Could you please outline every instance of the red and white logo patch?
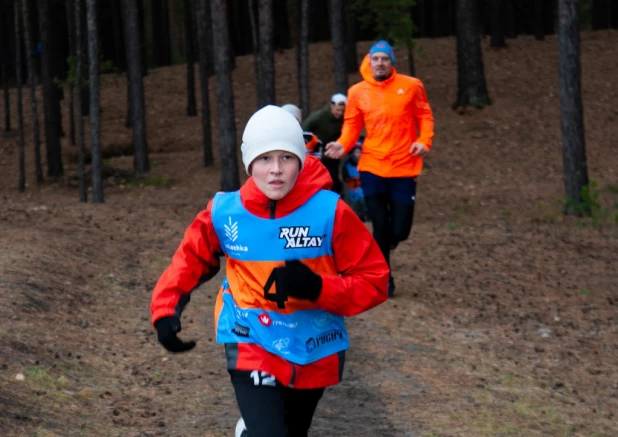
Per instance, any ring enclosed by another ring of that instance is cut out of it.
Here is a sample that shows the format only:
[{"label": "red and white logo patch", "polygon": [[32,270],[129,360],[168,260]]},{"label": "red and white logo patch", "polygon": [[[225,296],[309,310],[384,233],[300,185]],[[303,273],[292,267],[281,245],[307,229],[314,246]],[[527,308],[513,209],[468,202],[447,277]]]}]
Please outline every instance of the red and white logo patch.
[{"label": "red and white logo patch", "polygon": [[263,325],[266,326],[270,326],[272,323],[272,319],[266,314],[264,313],[259,316],[258,317],[259,322]]}]

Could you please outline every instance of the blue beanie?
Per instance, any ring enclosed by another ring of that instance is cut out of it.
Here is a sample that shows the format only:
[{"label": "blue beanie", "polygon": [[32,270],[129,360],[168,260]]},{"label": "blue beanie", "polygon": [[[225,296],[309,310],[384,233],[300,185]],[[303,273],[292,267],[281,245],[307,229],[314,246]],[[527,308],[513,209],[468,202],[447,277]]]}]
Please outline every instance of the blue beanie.
[{"label": "blue beanie", "polygon": [[392,64],[395,65],[396,61],[393,47],[386,41],[382,40],[377,42],[371,47],[369,51],[369,55],[371,56],[376,53],[383,53],[387,55],[390,59]]}]

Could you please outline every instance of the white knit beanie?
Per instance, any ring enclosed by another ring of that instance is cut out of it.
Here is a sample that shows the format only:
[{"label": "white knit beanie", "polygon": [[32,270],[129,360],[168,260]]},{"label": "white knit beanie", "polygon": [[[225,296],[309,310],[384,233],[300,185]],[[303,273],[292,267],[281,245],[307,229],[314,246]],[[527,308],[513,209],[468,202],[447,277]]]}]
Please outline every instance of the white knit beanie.
[{"label": "white knit beanie", "polygon": [[270,105],[257,111],[248,121],[243,133],[241,149],[243,163],[248,175],[251,163],[260,155],[267,152],[277,150],[287,151],[295,155],[300,159],[301,170],[305,159],[305,145],[302,128],[296,118],[286,111],[276,106]]},{"label": "white knit beanie", "polygon": [[281,110],[282,109],[288,112],[292,115],[297,119],[299,123],[302,123],[302,115],[301,111],[296,105],[290,104],[286,104],[281,106]]}]

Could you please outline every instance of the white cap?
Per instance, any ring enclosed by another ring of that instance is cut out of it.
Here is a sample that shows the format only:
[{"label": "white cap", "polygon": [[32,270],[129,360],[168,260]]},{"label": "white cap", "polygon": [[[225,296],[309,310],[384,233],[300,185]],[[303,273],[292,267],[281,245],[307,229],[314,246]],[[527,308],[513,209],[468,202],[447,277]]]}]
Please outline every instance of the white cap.
[{"label": "white cap", "polygon": [[292,115],[297,119],[299,123],[302,123],[302,115],[301,111],[296,105],[290,104],[286,104],[280,107],[282,109],[288,112]]},{"label": "white cap", "polygon": [[288,112],[276,106],[269,105],[257,111],[249,120],[243,132],[241,149],[243,163],[248,175],[250,165],[258,156],[269,151],[280,150],[289,152],[297,156],[301,161],[301,170],[305,159],[305,145],[302,128],[297,120]]},{"label": "white cap", "polygon": [[344,94],[338,93],[336,94],[334,94],[331,98],[331,103],[337,105],[343,104],[343,105],[347,104],[347,98]]}]

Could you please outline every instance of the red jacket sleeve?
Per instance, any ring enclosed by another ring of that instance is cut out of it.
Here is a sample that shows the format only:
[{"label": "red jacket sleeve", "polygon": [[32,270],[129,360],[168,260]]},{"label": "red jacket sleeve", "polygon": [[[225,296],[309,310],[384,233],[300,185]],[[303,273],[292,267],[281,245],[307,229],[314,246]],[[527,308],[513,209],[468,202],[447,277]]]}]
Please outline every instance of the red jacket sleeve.
[{"label": "red jacket sleeve", "polygon": [[158,319],[166,316],[175,315],[180,316],[184,306],[188,303],[190,294],[194,288],[216,275],[219,271],[221,250],[220,243],[213,227],[211,213],[212,201],[210,201],[206,210],[200,212],[185,232],[183,240],[174,255],[170,264],[160,277],[153,292],[151,303],[151,312],[153,325]]},{"label": "red jacket sleeve", "polygon": [[377,244],[366,227],[348,205],[339,199],[336,211],[332,245],[336,267],[341,274],[337,276],[322,275],[323,285],[321,294],[317,301],[318,306],[328,312],[345,316],[352,316],[367,310],[387,300],[387,293],[389,274],[389,268]]}]

